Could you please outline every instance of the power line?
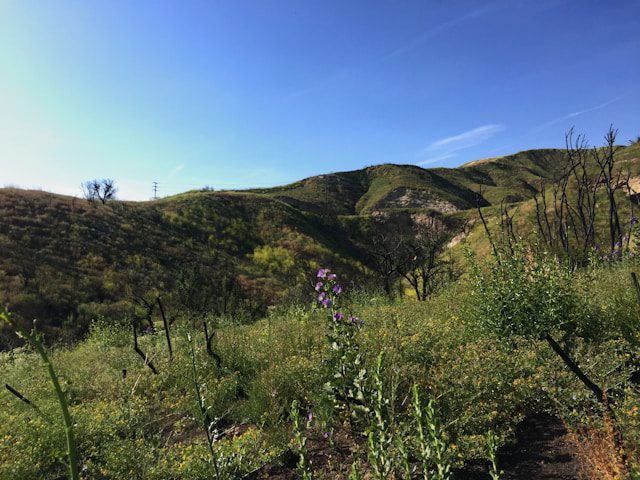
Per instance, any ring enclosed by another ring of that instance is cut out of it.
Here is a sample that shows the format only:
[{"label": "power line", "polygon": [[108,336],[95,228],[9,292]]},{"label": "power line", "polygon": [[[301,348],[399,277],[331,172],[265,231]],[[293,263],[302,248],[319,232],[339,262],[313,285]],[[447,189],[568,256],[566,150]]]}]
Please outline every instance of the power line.
[{"label": "power line", "polygon": [[158,183],[159,182],[155,181],[153,183],[152,181],[153,187],[153,199],[156,200],[158,199],[157,195]]}]

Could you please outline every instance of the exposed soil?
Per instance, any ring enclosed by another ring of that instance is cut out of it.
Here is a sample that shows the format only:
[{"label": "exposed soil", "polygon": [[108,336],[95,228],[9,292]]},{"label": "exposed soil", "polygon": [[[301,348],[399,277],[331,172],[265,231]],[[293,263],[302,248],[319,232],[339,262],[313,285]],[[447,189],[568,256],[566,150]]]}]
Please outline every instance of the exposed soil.
[{"label": "exposed soil", "polygon": [[[529,417],[517,427],[515,443],[505,446],[498,454],[499,468],[504,471],[501,480],[580,480],[578,460],[573,456],[565,427],[558,418],[544,414]],[[319,435],[310,437],[308,443],[309,455],[316,469],[322,472],[321,478],[346,478],[351,464],[354,458],[356,448],[344,437],[334,438],[333,446]],[[275,465],[267,466],[254,474],[251,479],[265,479],[292,480],[297,478],[295,471],[296,457],[291,454],[280,459]],[[469,464],[466,468],[454,472],[454,480],[485,480],[490,479],[487,462],[480,461]],[[357,448],[362,452],[367,448],[364,443]]]},{"label": "exposed soil", "polygon": [[[526,419],[517,429],[515,443],[506,446],[499,452],[498,459],[499,468],[505,472],[501,479],[508,480],[577,480],[581,478],[579,473],[580,467],[578,459],[573,456],[565,427],[559,419],[550,415],[540,414]],[[471,464],[465,470],[457,472],[455,476],[456,480],[484,480],[490,478],[487,473],[487,464]]]},{"label": "exposed soil", "polygon": [[[318,478],[337,479],[347,478],[353,462],[360,452],[366,451],[366,445],[364,437],[358,445],[354,445],[353,440],[343,434],[337,434],[333,439],[327,439],[319,432],[311,432],[307,442],[307,446],[309,457],[316,472],[321,472]],[[288,452],[273,465],[266,466],[250,478],[255,479],[295,480],[299,478],[295,469],[297,458],[293,453]]]}]

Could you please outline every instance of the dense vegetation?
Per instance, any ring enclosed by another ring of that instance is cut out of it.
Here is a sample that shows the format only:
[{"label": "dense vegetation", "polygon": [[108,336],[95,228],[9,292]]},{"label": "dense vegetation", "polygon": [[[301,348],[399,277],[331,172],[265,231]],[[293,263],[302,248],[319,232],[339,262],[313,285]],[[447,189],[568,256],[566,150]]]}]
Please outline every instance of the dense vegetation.
[{"label": "dense vegetation", "polygon": [[[597,449],[615,469],[617,454],[610,445],[599,402],[541,340],[516,330],[509,337],[497,336],[489,326],[481,292],[464,280],[426,302],[389,301],[385,296],[353,293],[343,300],[342,310],[356,313],[364,323],[353,332],[357,352],[363,403],[353,399],[352,427],[325,384],[333,378],[332,348],[327,341],[327,309],[294,307],[272,311],[267,318],[251,325],[222,324],[212,342],[221,364],[208,354],[203,333],[185,323],[171,329],[173,358],[169,354],[163,332],[140,335],[140,347],[159,373],[155,374],[132,349],[133,336],[128,328],[96,321],[88,337],[72,349],[56,349],[50,354],[71,405],[83,478],[214,478],[213,459],[224,473],[219,478],[239,477],[257,469],[265,475],[287,461],[291,428],[288,418],[292,401],[298,401],[302,412],[312,415],[302,434],[313,447],[312,467],[327,478],[348,473],[354,462],[368,473],[366,433],[375,431],[375,392],[382,392],[383,427],[391,440],[412,426],[410,403],[412,386],[416,385],[421,399],[434,399],[448,462],[455,465],[472,458],[486,458],[486,433],[492,431],[501,442],[509,439],[517,423],[532,412],[549,411],[559,414]],[[635,259],[593,268],[556,285],[556,277],[539,287],[555,289],[547,295],[561,302],[556,308],[576,310],[569,320],[572,335],[566,344],[580,364],[588,367],[589,376],[609,390],[629,463],[637,464],[640,426],[639,391],[627,380],[635,368],[629,356],[638,352],[638,303],[629,272],[640,269]],[[64,437],[56,400],[38,357],[28,347],[1,354],[3,381],[34,403],[38,411],[4,391],[0,437],[0,478],[59,478],[64,475]],[[381,446],[383,455],[402,479],[397,440]],[[213,457],[202,425],[201,404],[214,428]],[[526,285],[514,286],[512,307],[527,290]],[[407,449],[414,449],[415,432],[404,433]],[[544,302],[527,307],[542,314],[550,307]],[[378,378],[374,374],[380,350],[385,354]],[[202,405],[194,390],[194,375],[201,389]]]},{"label": "dense vegetation", "polygon": [[[144,317],[159,295],[169,311],[174,313],[183,307],[178,298],[177,279],[193,271],[192,265],[205,265],[214,270],[227,272],[238,286],[234,291],[253,303],[246,308],[248,317],[260,317],[267,306],[305,291],[305,274],[322,265],[332,265],[349,279],[368,284],[379,281],[370,270],[374,266],[366,244],[366,226],[381,213],[410,212],[433,212],[448,221],[473,210],[478,205],[497,205],[507,196],[511,202],[531,198],[537,190],[536,183],[540,178],[551,178],[561,150],[537,150],[480,162],[455,169],[425,169],[407,165],[384,165],[357,171],[313,177],[286,187],[242,192],[195,191],[155,201],[138,203],[111,200],[105,204],[36,191],[0,189],[0,300],[27,324],[36,317],[52,339],[68,340],[85,334],[92,319],[102,317],[116,322],[124,317]],[[0,344],[16,344],[7,334]],[[481,198],[476,194],[482,185]]]},{"label": "dense vegetation", "polygon": [[[390,165],[308,179],[288,187],[248,192],[193,192],[149,203],[91,203],[38,192],[0,191],[2,262],[0,266],[5,345],[19,345],[0,354],[4,408],[0,415],[0,478],[182,479],[229,478],[464,478],[464,465],[479,458],[492,480],[502,477],[495,450],[513,438],[516,426],[526,417],[545,411],[565,421],[589,479],[639,478],[640,472],[640,294],[635,185],[640,145],[622,149],[585,150],[584,177],[575,177],[570,151],[536,151],[477,162],[452,170]],[[603,176],[596,160],[609,157],[617,175]],[[584,189],[592,194],[594,204],[579,203]],[[42,317],[44,325],[31,332],[32,317]],[[21,331],[22,343],[11,334]]]}]

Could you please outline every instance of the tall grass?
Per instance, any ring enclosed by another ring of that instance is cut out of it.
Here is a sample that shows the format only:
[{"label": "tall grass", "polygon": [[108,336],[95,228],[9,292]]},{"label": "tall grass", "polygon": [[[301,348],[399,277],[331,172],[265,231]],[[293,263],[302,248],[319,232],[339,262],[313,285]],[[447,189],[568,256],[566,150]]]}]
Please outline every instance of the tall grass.
[{"label": "tall grass", "polygon": [[54,368],[43,345],[40,337],[35,328],[29,333],[17,328],[10,315],[4,308],[0,312],[0,320],[8,323],[17,329],[17,333],[34,348],[42,360],[54,389],[60,408],[61,415],[64,425],[66,444],[69,476],[70,480],[79,480],[79,461],[74,431],[74,423],[69,411],[69,407],[65,392],[63,391]]},{"label": "tall grass", "polygon": [[[341,300],[340,310],[299,308],[275,311],[268,319],[247,326],[226,322],[219,325],[212,346],[222,359],[220,367],[207,355],[202,333],[187,325],[177,327],[192,336],[175,335],[173,345],[173,360],[169,361],[168,346],[161,333],[140,335],[140,347],[157,361],[157,376],[134,353],[129,327],[96,325],[87,339],[72,348],[45,351],[70,390],[65,396],[73,399],[73,430],[79,469],[91,479],[134,478],[154,480],[240,477],[276,460],[286,448],[300,453],[300,444],[306,448],[304,469],[316,477],[355,478],[370,477],[377,462],[380,477],[445,479],[465,461],[475,458],[488,458],[494,480],[500,473],[494,454],[504,441],[511,439],[516,425],[528,413],[553,409],[567,419],[573,431],[597,417],[598,403],[570,371],[559,369],[553,354],[542,341],[513,334],[506,343],[477,325],[476,304],[467,282],[452,286],[424,304],[409,301],[383,302],[364,296],[353,301]],[[628,327],[637,323],[637,303],[629,272],[636,264],[600,267],[570,278],[578,300],[590,316],[576,323],[572,355],[601,385],[624,386],[632,367],[627,347],[637,333]],[[63,451],[61,433],[27,407],[18,406],[0,411],[0,478],[61,478],[62,474],[57,451]],[[349,342],[359,357],[357,372],[359,420],[351,425],[343,413],[355,407],[334,409],[334,390],[325,388],[341,362],[326,362],[336,351],[329,342],[335,313],[341,312],[346,323],[355,313],[365,321],[350,332]],[[42,378],[49,372],[40,368],[42,358],[35,348],[0,353],[0,370],[4,380],[40,408],[44,416],[55,417],[60,408]],[[630,467],[637,469],[640,422],[637,391],[624,388],[616,393],[615,412],[625,438]],[[349,449],[349,455],[336,457],[342,462],[342,471],[316,458]],[[135,392],[123,399],[122,370],[136,383]],[[216,433],[211,420],[223,416],[226,426]],[[290,416],[293,400],[298,404],[298,427]],[[314,411],[313,421],[309,423],[302,412]],[[602,424],[593,421],[594,430],[604,432]],[[495,437],[489,441],[485,435],[490,429]],[[367,440],[373,431],[371,453]],[[212,459],[219,463],[216,475]]]},{"label": "tall grass", "polygon": [[196,362],[196,357],[191,334],[187,332],[186,337],[189,347],[189,353],[191,361],[192,375],[193,384],[198,406],[198,410],[202,427],[205,432],[207,439],[207,443],[210,455],[210,460],[213,467],[216,480],[222,479],[217,454],[214,450],[214,442],[216,442],[218,437],[218,433],[216,429],[216,420],[211,418],[210,409],[207,405],[202,393]]}]

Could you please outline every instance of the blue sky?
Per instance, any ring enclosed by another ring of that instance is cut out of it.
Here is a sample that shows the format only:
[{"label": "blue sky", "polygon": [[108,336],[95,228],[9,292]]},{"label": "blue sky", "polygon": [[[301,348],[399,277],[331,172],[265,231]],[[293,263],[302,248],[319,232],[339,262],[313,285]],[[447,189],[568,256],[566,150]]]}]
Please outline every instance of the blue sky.
[{"label": "blue sky", "polygon": [[636,0],[600,1],[525,0],[483,1],[302,0],[118,1],[0,0],[0,185],[14,185],[79,195],[82,180],[105,177],[117,179],[122,199],[149,199],[152,181],[159,181],[161,196],[207,185],[217,189],[278,185],[320,173],[354,169],[385,162],[454,167],[471,160],[533,148],[563,146],[564,132],[573,125],[597,145],[611,122],[620,130],[620,144],[640,135],[640,3]]}]

